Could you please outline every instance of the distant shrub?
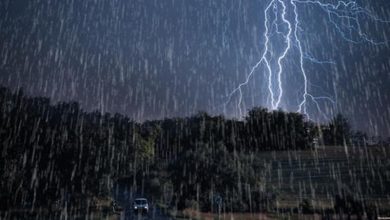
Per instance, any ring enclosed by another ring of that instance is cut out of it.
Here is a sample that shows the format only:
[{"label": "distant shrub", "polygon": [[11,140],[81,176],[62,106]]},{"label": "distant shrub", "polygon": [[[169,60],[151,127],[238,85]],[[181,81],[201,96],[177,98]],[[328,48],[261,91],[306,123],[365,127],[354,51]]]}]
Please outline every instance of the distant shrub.
[{"label": "distant shrub", "polygon": [[310,214],[314,213],[314,209],[312,204],[311,201],[310,201],[307,199],[303,199],[303,201],[301,202],[299,206],[300,206],[300,209],[302,213],[306,214]]}]

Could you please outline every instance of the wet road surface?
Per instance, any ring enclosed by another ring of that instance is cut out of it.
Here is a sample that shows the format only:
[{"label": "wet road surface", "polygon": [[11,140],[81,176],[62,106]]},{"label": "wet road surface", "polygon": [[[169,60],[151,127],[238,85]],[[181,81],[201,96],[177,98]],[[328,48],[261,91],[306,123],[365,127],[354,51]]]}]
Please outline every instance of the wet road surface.
[{"label": "wet road surface", "polygon": [[[123,208],[122,212],[118,214],[119,219],[124,220],[172,220],[174,219],[170,217],[166,214],[160,209],[146,196],[137,196],[132,192],[125,187],[124,186],[120,186],[116,185],[113,195],[113,196],[119,206]],[[149,205],[150,209],[148,213],[146,214],[135,213],[133,210],[132,206],[133,204],[133,200],[138,197],[144,197],[148,199],[149,201]]]}]

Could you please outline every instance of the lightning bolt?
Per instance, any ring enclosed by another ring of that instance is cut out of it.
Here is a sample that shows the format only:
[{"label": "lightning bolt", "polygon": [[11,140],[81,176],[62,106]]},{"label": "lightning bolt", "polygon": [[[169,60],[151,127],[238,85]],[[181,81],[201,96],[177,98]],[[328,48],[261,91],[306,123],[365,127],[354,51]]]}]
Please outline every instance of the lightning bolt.
[{"label": "lightning bolt", "polygon": [[[274,98],[273,100],[274,94],[272,88],[272,78],[272,70],[269,62],[267,58],[267,55],[269,51],[269,25],[268,16],[265,16],[264,22],[265,30],[264,35],[265,41],[264,46],[265,44],[265,48],[261,58],[251,69],[244,82],[239,84],[238,87],[233,90],[229,95],[228,102],[224,104],[226,109],[226,106],[231,100],[234,94],[238,92],[239,94],[239,98],[238,105],[239,115],[242,116],[242,111],[241,107],[242,101],[242,87],[246,86],[249,82],[255,71],[261,64],[262,63],[264,63],[268,72],[269,77],[268,80],[269,80],[268,87],[272,101],[270,102],[274,103]],[[272,0],[267,6],[265,9],[265,14],[267,15],[268,14],[270,9],[274,4],[275,0]]]},{"label": "lightning bolt", "polygon": [[[336,106],[336,103],[331,96],[315,96],[310,93],[309,88],[310,81],[305,68],[305,61],[320,64],[335,64],[335,61],[322,61],[310,55],[311,54],[303,49],[299,31],[302,31],[298,9],[298,5],[315,5],[325,12],[328,16],[328,21],[337,31],[343,39],[351,43],[356,44],[365,42],[376,45],[388,43],[385,41],[377,41],[371,38],[363,31],[359,20],[361,16],[365,16],[376,22],[385,23],[390,23],[390,21],[382,19],[375,15],[370,11],[358,5],[356,1],[348,0],[338,1],[334,4],[330,3],[324,3],[319,0],[271,0],[266,6],[264,10],[264,43],[265,47],[260,59],[251,69],[245,80],[236,87],[229,95],[225,107],[230,103],[236,93],[238,93],[238,111],[241,118],[243,115],[242,105],[243,99],[243,87],[249,83],[255,72],[263,64],[265,68],[268,82],[269,103],[269,107],[273,110],[280,108],[283,96],[283,75],[285,71],[282,66],[288,54],[295,47],[298,53],[298,57],[294,57],[299,63],[299,72],[303,79],[303,93],[300,101],[297,107],[297,112],[304,114],[310,119],[307,107],[309,100],[313,103],[319,113],[326,117],[326,114],[321,110],[319,101],[326,101]],[[285,44],[281,53],[276,55],[278,53],[271,48],[271,39],[275,35],[281,36]],[[272,63],[273,56],[276,56],[276,67]],[[279,17],[283,21],[278,23]],[[349,22],[341,22],[345,20]]]},{"label": "lightning bolt", "polygon": [[288,28],[288,33],[287,33],[285,41],[286,41],[287,45],[281,56],[278,59],[278,67],[277,80],[278,84],[279,92],[277,99],[271,103],[272,105],[272,109],[276,109],[279,107],[283,93],[282,81],[282,77],[283,69],[282,62],[285,58],[291,47],[291,42],[292,26],[290,22],[286,19],[286,7],[285,3],[281,0],[277,0],[282,6],[283,10],[282,11],[282,18],[283,22],[287,24]]}]

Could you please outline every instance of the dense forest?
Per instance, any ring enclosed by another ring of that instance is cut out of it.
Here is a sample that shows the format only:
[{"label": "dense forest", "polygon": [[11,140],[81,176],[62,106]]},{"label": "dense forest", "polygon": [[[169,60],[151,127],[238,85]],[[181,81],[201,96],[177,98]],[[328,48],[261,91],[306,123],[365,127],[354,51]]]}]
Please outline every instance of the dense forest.
[{"label": "dense forest", "polygon": [[[69,195],[73,198],[94,195],[109,195],[116,179],[127,177],[132,185],[148,192],[156,198],[162,198],[165,189],[171,187],[174,194],[171,204],[176,205],[179,209],[192,206],[206,210],[214,209],[212,196],[223,195],[225,205],[232,210],[258,210],[266,208],[273,195],[258,191],[260,180],[257,175],[264,167],[256,157],[257,152],[271,150],[299,150],[312,148],[315,140],[326,145],[340,145],[351,144],[352,133],[347,120],[339,114],[327,124],[320,125],[307,120],[302,114],[256,108],[250,110],[245,118],[241,120],[224,118],[224,116],[211,116],[206,113],[201,112],[190,117],[158,120],[139,123],[123,115],[83,111],[77,103],[62,103],[52,104],[48,98],[36,98],[28,97],[20,90],[14,92],[6,88],[0,88],[0,95],[0,208],[5,209],[28,206],[37,207],[46,206],[56,201],[72,200]],[[360,142],[364,141],[365,135],[359,132]]]}]

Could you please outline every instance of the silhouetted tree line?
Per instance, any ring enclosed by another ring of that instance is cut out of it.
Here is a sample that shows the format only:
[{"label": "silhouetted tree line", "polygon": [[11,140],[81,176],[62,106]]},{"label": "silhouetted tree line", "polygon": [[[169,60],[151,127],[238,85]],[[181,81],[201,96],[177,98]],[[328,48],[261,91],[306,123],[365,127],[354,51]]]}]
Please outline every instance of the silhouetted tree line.
[{"label": "silhouetted tree line", "polygon": [[66,201],[69,195],[108,195],[115,180],[120,177],[131,177],[135,186],[143,185],[156,196],[162,195],[163,187],[169,185],[174,191],[172,203],[180,208],[192,206],[207,210],[214,209],[213,199],[217,194],[224,197],[224,210],[257,210],[267,208],[273,196],[258,190],[261,183],[259,174],[263,168],[261,162],[256,160],[256,153],[265,150],[294,150],[311,148],[315,137],[322,135],[324,144],[347,144],[350,139],[350,128],[345,118],[340,115],[327,125],[318,126],[306,120],[302,114],[279,111],[269,111],[263,108],[255,108],[249,111],[247,117],[243,120],[228,119],[222,116],[211,116],[203,112],[190,117],[149,121],[138,123],[123,115],[96,112],[85,112],[76,102],[52,104],[48,98],[33,98],[25,96],[22,90],[13,92],[6,88],[0,88],[0,204],[2,208],[26,206],[48,206],[57,200]]},{"label": "silhouetted tree line", "polygon": [[97,112],[88,113],[83,111],[77,103],[60,103],[52,106],[48,98],[31,98],[25,97],[22,90],[13,93],[7,89],[1,87],[0,92],[1,111],[0,118],[0,151],[1,155],[0,170],[1,179],[0,186],[1,196],[0,200],[3,206],[38,205],[44,205],[52,203],[52,199],[66,199],[70,193],[77,192],[84,194],[101,194],[109,192],[112,179],[128,173],[138,165],[132,163],[138,155],[143,160],[142,152],[133,151],[141,142],[146,141],[140,135],[141,126],[122,115],[101,114]]}]

